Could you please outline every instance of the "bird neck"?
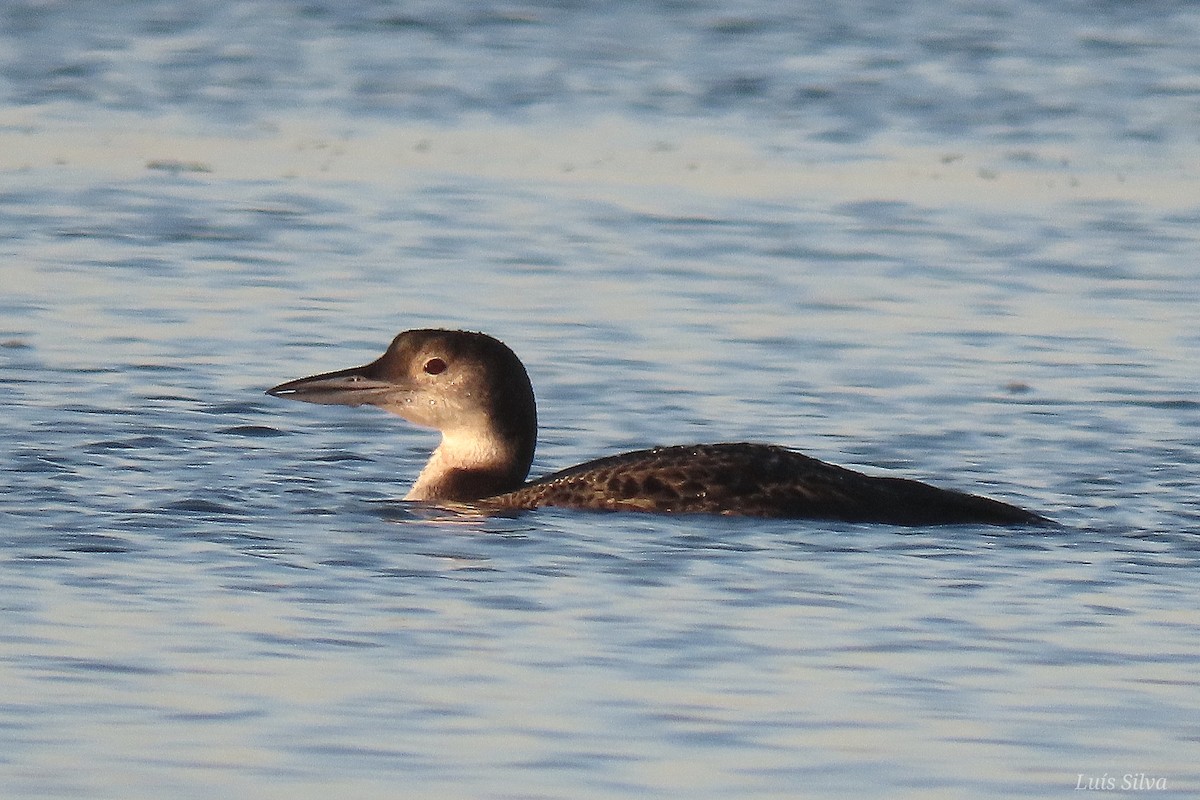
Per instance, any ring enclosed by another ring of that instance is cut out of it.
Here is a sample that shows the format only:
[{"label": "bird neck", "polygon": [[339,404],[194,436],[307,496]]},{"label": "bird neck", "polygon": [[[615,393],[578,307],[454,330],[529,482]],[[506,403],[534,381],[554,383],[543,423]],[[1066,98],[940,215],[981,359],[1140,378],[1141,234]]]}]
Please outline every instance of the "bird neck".
[{"label": "bird neck", "polygon": [[439,500],[468,501],[503,493],[517,488],[523,484],[532,461],[533,443],[524,441],[524,437],[505,436],[498,431],[444,431],[441,442],[432,455],[405,499],[426,501]]}]

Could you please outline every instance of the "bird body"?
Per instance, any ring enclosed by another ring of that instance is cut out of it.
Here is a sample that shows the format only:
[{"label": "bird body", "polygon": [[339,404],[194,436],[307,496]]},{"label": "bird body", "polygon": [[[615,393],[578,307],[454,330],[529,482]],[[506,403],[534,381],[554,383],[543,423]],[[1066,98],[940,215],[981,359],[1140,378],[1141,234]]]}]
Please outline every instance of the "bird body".
[{"label": "bird body", "polygon": [[601,458],[545,476],[518,489],[482,500],[487,507],[525,509],[554,506],[611,510],[697,513],[784,518],[835,519],[856,522],[886,521],[897,524],[925,525],[957,520],[1003,524],[1034,522],[1037,516],[1016,507],[987,498],[943,489],[904,478],[871,476],[830,464],[774,444],[723,443],[653,448]]}]

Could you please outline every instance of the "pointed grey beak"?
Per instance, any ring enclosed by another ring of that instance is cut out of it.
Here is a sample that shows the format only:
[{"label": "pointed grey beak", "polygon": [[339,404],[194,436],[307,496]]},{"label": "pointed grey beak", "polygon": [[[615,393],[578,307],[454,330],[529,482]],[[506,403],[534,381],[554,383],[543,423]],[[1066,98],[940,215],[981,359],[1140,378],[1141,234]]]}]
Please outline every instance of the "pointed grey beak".
[{"label": "pointed grey beak", "polygon": [[403,387],[389,381],[369,377],[373,365],[358,367],[326,373],[285,382],[265,391],[268,395],[318,404],[335,404],[351,406],[369,405],[379,405],[381,401],[403,391]]}]

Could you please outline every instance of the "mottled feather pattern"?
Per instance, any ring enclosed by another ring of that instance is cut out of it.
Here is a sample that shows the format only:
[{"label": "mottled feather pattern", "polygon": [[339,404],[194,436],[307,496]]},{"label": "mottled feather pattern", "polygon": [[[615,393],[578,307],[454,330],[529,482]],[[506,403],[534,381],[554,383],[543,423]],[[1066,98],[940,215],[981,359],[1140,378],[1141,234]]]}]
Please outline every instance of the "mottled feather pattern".
[{"label": "mottled feather pattern", "polygon": [[800,517],[863,521],[889,520],[896,523],[918,525],[973,521],[1007,523],[1037,523],[1039,516],[994,500],[898,478],[874,477],[835,466],[779,446],[743,443],[656,447],[598,459],[547,476],[520,489],[484,500],[481,505],[494,508],[530,509],[542,506],[563,506],[588,509],[731,514],[765,517]]}]

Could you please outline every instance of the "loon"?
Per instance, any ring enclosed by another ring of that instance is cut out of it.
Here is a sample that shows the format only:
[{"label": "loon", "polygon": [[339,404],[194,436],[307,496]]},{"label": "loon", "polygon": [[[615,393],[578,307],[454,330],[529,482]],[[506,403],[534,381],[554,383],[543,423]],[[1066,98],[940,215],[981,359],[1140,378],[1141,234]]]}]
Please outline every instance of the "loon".
[{"label": "loon", "polygon": [[526,510],[549,505],[581,509],[689,513],[886,523],[911,526],[971,523],[1001,525],[1044,524],[1048,519],[1007,503],[902,478],[871,476],[826,463],[778,445],[735,443],[659,447],[600,458],[527,482],[538,434],[534,391],[522,361],[504,343],[484,333],[423,328],[399,333],[381,357],[367,365],[292,380],[269,389],[267,395],[320,404],[372,405],[441,432],[441,441],[404,500],[449,504],[469,504],[485,511]]}]

